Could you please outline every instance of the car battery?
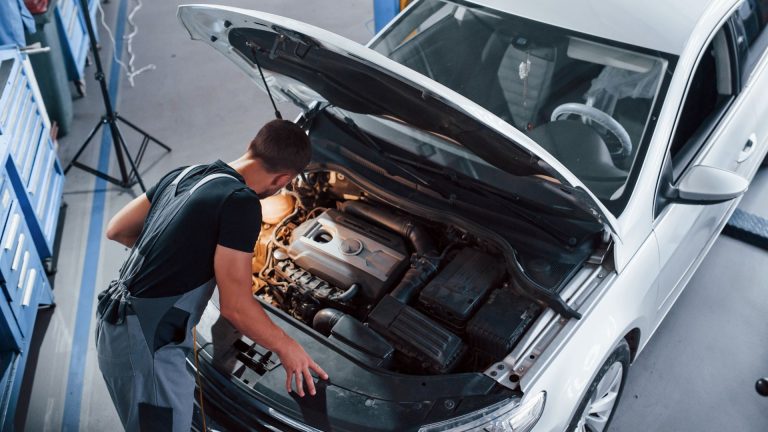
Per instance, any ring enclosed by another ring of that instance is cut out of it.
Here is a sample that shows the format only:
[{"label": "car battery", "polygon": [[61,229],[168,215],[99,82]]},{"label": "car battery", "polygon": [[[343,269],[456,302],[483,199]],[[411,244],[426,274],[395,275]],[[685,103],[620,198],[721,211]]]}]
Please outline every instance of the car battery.
[{"label": "car battery", "polygon": [[469,318],[485,298],[487,293],[499,285],[504,274],[504,268],[499,258],[473,248],[466,248],[460,250],[453,258],[423,289],[419,297],[420,307],[431,315],[455,329],[463,328]]},{"label": "car battery", "polygon": [[509,288],[502,288],[491,293],[488,300],[468,322],[466,331],[469,344],[475,349],[497,360],[508,354],[535,318],[539,315],[540,309],[536,304],[515,294]]}]

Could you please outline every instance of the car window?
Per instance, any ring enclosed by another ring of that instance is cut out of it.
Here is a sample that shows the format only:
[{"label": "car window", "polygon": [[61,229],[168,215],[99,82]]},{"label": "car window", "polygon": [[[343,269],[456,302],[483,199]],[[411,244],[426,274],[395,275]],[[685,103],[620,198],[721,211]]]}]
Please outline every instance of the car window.
[{"label": "car window", "polygon": [[737,45],[740,52],[741,62],[742,76],[745,81],[753,71],[757,63],[763,55],[768,47],[768,30],[765,29],[768,25],[768,0],[744,0],[739,7],[735,15],[734,20],[736,26],[737,40]]},{"label": "car window", "polygon": [[617,216],[621,211],[633,189],[630,182],[655,124],[653,113],[660,105],[675,56],[612,42],[513,15],[446,0],[424,0],[415,5],[380,37],[371,44],[371,48],[467,97],[526,134],[561,162],[577,177]]},{"label": "car window", "polygon": [[469,177],[495,186],[503,190],[515,183],[515,176],[490,164],[462,146],[445,137],[426,132],[406,124],[382,117],[359,114],[334,107],[327,110],[331,113],[341,119],[345,117],[352,118],[357,125],[371,135],[386,141],[399,148],[418,157],[419,160],[428,161],[437,166],[445,167]]},{"label": "car window", "polygon": [[712,41],[703,52],[689,83],[684,104],[680,113],[669,150],[672,166],[673,181],[676,181],[702,148],[722,117],[736,91],[735,84],[733,54],[730,41],[731,35],[727,26],[718,31]]}]

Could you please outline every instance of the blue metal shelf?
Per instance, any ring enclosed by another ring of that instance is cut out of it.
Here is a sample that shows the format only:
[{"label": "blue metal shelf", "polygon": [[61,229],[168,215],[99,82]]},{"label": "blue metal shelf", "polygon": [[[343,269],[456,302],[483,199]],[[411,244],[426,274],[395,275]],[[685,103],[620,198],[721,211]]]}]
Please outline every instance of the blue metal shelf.
[{"label": "blue metal shelf", "polygon": [[50,135],[50,125],[31,68],[17,55],[15,50],[4,50],[0,56],[0,60],[5,59],[0,67],[4,68],[8,75],[0,101],[0,153],[0,170],[7,173],[15,189],[19,204],[29,224],[32,237],[42,259],[52,256],[53,243],[64,178],[63,171],[57,156],[55,147]]},{"label": "blue metal shelf", "polygon": [[64,178],[53,141],[50,137],[50,125],[29,60],[14,47],[0,47],[0,378],[0,430],[11,430],[29,346],[39,305],[53,303],[53,296],[42,261],[52,254]]}]

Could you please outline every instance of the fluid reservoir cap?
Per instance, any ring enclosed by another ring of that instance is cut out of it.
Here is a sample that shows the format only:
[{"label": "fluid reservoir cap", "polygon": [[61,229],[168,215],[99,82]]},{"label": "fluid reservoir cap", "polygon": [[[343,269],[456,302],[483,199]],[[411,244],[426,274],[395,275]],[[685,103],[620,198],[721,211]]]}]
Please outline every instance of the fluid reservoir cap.
[{"label": "fluid reservoir cap", "polygon": [[356,255],[360,253],[363,249],[363,245],[361,241],[357,239],[353,238],[349,238],[343,240],[340,245],[341,252],[345,255]]}]

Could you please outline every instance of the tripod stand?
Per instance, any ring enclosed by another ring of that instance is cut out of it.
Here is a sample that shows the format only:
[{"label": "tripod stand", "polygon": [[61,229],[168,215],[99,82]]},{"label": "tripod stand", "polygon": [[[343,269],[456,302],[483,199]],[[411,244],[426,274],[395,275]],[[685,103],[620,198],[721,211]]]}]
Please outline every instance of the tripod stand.
[{"label": "tripod stand", "polygon": [[[170,153],[171,148],[156,139],[134,124],[124,118],[114,111],[108,89],[105,76],[96,41],[95,33],[89,12],[87,0],[79,0],[88,32],[89,39],[96,69],[95,77],[99,84],[106,112],[99,120],[64,171],[65,175],[74,166],[123,188],[132,188],[137,182],[143,191],[147,191],[138,171],[138,167],[150,142],[154,142]],[[121,177],[117,178],[82,163],[78,159],[99,130],[106,125],[109,129]],[[131,156],[117,122],[121,122],[143,136],[142,140],[135,158]],[[130,166],[130,171],[126,168],[126,158]]]}]

